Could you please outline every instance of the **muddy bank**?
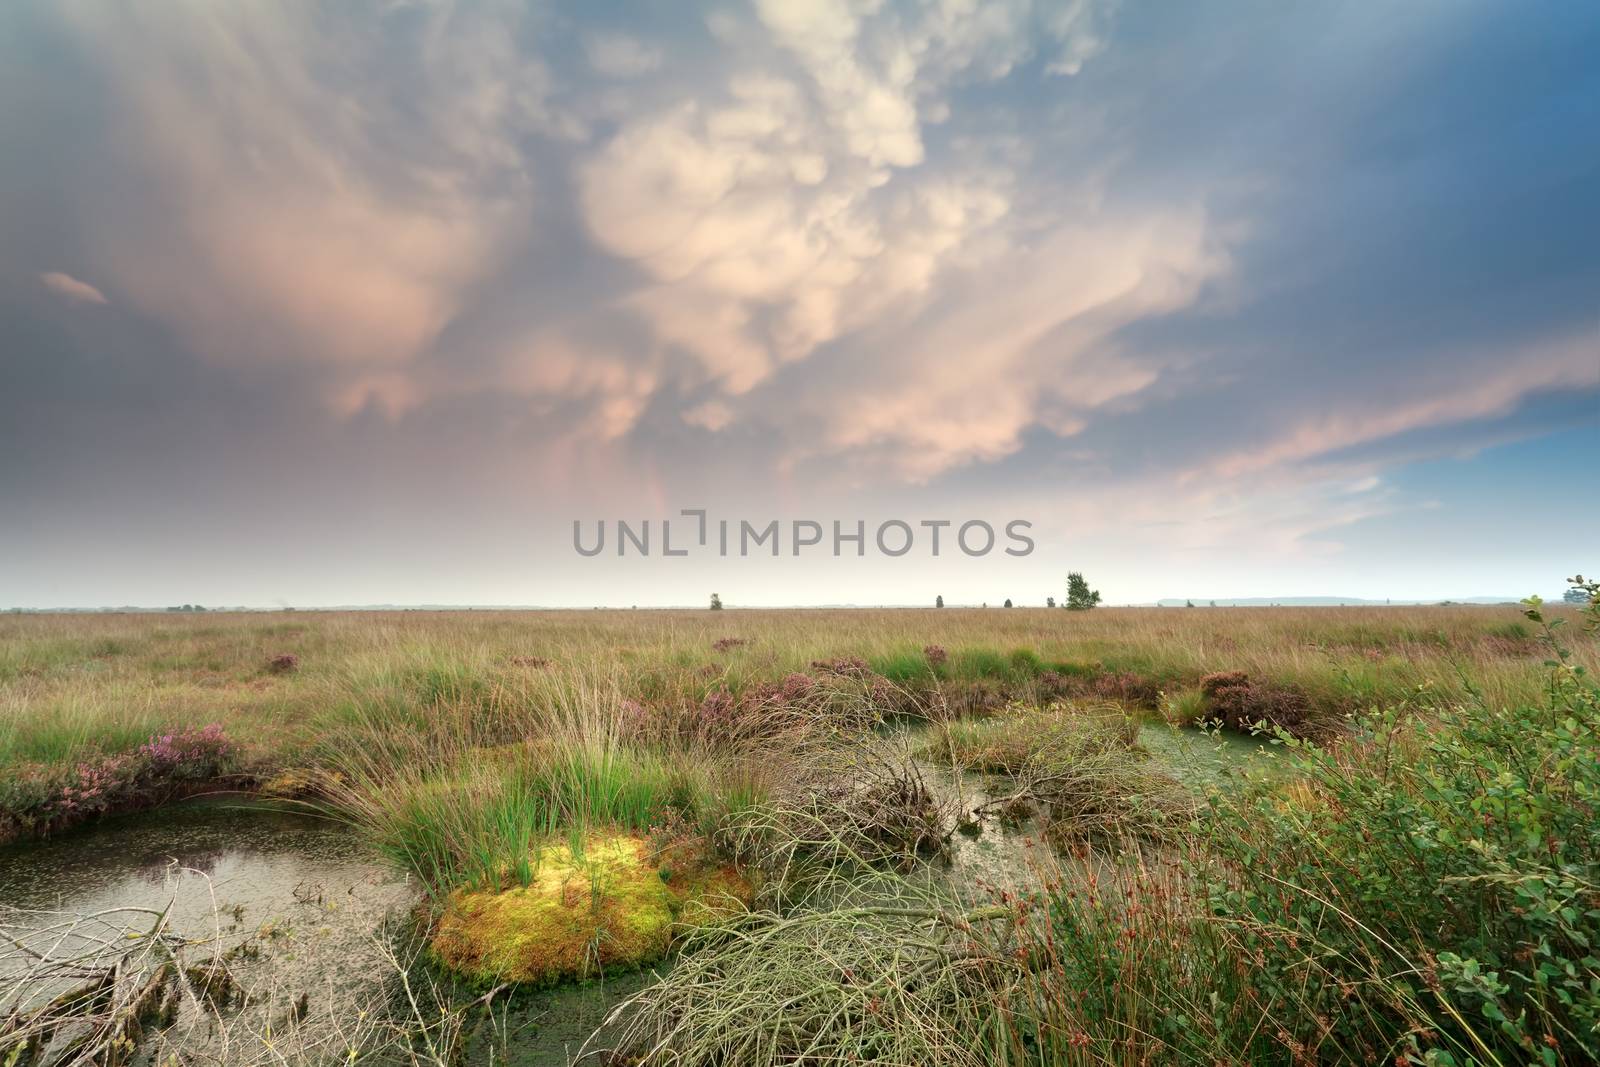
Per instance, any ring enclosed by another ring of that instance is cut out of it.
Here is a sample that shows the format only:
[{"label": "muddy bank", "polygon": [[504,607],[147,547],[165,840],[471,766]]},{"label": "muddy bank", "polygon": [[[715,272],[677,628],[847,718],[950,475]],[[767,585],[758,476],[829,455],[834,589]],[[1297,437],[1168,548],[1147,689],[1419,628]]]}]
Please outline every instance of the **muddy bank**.
[{"label": "muddy bank", "polygon": [[[270,1058],[269,1047],[331,1050],[378,1036],[360,1032],[373,1007],[390,998],[386,983],[397,973],[394,935],[418,897],[415,885],[365,850],[347,827],[245,800],[212,798],[175,803],[157,811],[109,818],[75,833],[0,849],[0,920],[6,947],[0,950],[0,1019],[35,1019],[28,1040],[36,1062],[64,1062],[81,1042],[138,1035],[141,1052],[179,1051],[246,1063]],[[59,1026],[39,1012],[63,995],[74,1000]]]}]

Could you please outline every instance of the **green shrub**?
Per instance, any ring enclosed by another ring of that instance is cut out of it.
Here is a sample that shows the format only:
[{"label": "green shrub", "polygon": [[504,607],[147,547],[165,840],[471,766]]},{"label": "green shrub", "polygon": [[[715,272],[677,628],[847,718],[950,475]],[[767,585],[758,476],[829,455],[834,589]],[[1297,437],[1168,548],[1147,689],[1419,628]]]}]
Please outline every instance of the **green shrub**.
[{"label": "green shrub", "polygon": [[[1312,1009],[1295,1011],[1286,1023],[1302,1042],[1326,1042],[1348,1054],[1393,1058],[1392,1044],[1437,1063],[1540,1056],[1552,1063],[1600,1048],[1600,802],[1600,707],[1593,690],[1572,685],[1545,706],[1494,710],[1480,703],[1422,718],[1400,708],[1358,719],[1356,739],[1335,752],[1299,746],[1291,763],[1307,784],[1296,801],[1268,791],[1221,803],[1213,850],[1225,867],[1250,872],[1213,890],[1213,914],[1238,927],[1244,949],[1257,954],[1256,986],[1264,998],[1287,1005],[1314,990]],[[1357,1015],[1345,1010],[1353,989],[1368,1009]],[[1319,1014],[1332,1022],[1327,1034],[1315,1032]]]},{"label": "green shrub", "polygon": [[[1438,710],[1433,696],[1353,718],[1350,735],[1329,749],[1281,736],[1286,768],[1236,795],[1214,793],[1173,869],[1136,872],[1119,886],[1073,878],[1046,888],[1037,901],[1045,919],[1024,946],[1036,959],[1004,1030],[1003,1050],[1014,1059],[1035,1062],[1173,1062],[1482,1064],[1595,1062],[1600,1043],[1600,689],[1558,646],[1546,700],[1498,706],[1480,698]],[[1536,601],[1529,617],[1543,623]]]},{"label": "green shrub", "polygon": [[[1361,1056],[1403,1054],[1429,1062],[1580,1059],[1600,1049],[1600,811],[1600,695],[1580,671],[1558,662],[1546,703],[1497,709],[1481,700],[1429,714],[1405,706],[1358,718],[1354,742],[1332,752],[1304,746],[1294,751],[1293,769],[1305,777],[1300,803],[1258,793],[1231,811],[1259,832],[1218,834],[1215,854],[1256,877],[1212,892],[1213,912],[1242,930],[1242,947],[1257,954],[1256,987],[1268,1001],[1297,1005],[1288,1026],[1302,1042]],[[1363,1010],[1347,1010],[1353,994]]]}]

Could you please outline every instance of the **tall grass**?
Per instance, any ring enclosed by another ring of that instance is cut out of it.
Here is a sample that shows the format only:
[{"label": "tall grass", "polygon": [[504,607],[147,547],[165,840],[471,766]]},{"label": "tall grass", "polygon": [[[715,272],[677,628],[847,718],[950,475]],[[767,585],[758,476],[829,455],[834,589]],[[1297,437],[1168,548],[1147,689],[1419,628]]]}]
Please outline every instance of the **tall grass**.
[{"label": "tall grass", "polygon": [[360,780],[335,790],[334,809],[370,833],[382,849],[437,891],[464,885],[486,889],[531,882],[540,845],[562,839],[579,849],[591,828],[606,827],[637,832],[649,831],[674,815],[695,819],[714,808],[721,795],[713,768],[653,753],[589,744],[559,744],[502,752],[464,753],[423,774],[398,766],[389,778]]},{"label": "tall grass", "polygon": [[20,693],[0,691],[0,768],[28,763],[62,765],[73,763],[92,753],[115,753],[139,747],[171,719],[148,689],[123,682],[80,682],[59,686],[41,699],[24,699]]},{"label": "tall grass", "polygon": [[[9,737],[0,760],[51,758],[52,742],[29,743],[20,735],[47,732],[52,709],[70,704],[86,743],[118,744],[114,723],[131,707],[159,709],[164,726],[215,721],[268,755],[305,746],[338,724],[329,709],[341,699],[384,700],[421,709],[469,701],[485,706],[542,704],[585,716],[597,697],[700,699],[711,687],[735,691],[810,669],[813,661],[860,656],[891,681],[923,685],[934,672],[919,650],[932,643],[950,651],[938,674],[948,681],[1020,685],[1047,671],[1066,677],[1129,671],[1170,690],[1193,684],[1207,672],[1240,669],[1261,680],[1300,686],[1324,707],[1348,710],[1399,700],[1423,684],[1444,703],[1466,696],[1468,680],[1492,702],[1507,704],[1536,697],[1542,685],[1542,653],[1513,607],[1458,607],[1282,609],[1099,609],[1081,614],[1039,609],[994,610],[469,612],[0,616],[0,700]],[[298,656],[298,671],[269,675],[266,661],[284,652]],[[732,635],[748,643],[719,654],[712,643]]]},{"label": "tall grass", "polygon": [[[1112,681],[1103,695],[1189,691],[1210,671],[1241,670],[1258,680],[1297,687],[1327,716],[1409,698],[1420,689],[1439,707],[1478,691],[1493,704],[1534,699],[1542,688],[1541,652],[1516,614],[1496,607],[1390,609],[1099,609],[1093,612],[976,610],[346,613],[0,616],[0,773],[31,782],[64,782],[81,759],[131,751],[154,734],[215,721],[239,747],[242,768],[267,778],[283,767],[335,770],[354,782],[451,781],[473,769],[464,753],[536,741],[557,742],[589,768],[640,756],[622,754],[630,705],[690,711],[714,701],[735,702],[799,675],[819,676],[818,664],[864,660],[874,671],[851,693],[833,690],[829,700],[854,702],[867,692],[886,707],[946,700],[957,712],[994,710],[1009,696],[1034,701]],[[730,736],[723,752],[759,751],[763,734]],[[664,733],[650,744],[670,763],[675,741]],[[31,803],[48,803],[48,784],[25,792]],[[293,657],[290,671],[270,666],[285,655]],[[801,718],[828,713],[813,703]],[[1594,666],[1591,646],[1578,653]]]}]

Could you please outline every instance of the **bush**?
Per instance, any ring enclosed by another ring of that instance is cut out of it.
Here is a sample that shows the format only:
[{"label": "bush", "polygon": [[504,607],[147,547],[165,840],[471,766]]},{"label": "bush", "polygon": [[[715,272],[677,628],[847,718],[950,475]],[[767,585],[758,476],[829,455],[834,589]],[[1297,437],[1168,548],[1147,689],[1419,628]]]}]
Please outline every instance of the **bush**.
[{"label": "bush", "polygon": [[1123,671],[1102,674],[1094,678],[1087,687],[1084,694],[1100,700],[1113,701],[1127,705],[1154,707],[1159,699],[1159,687],[1154,683],[1130,672]]},{"label": "bush", "polygon": [[[1141,872],[1127,887],[1056,885],[1039,900],[1048,919],[1027,949],[1038,957],[1008,1030],[1010,1050],[1034,1047],[1084,1062],[1392,1063],[1429,1065],[1596,1062],[1600,1033],[1600,689],[1559,648],[1545,702],[1498,707],[1481,698],[1439,711],[1429,698],[1356,717],[1336,748],[1322,748],[1281,732],[1284,772],[1251,779],[1242,794],[1214,794],[1170,873]],[[1242,674],[1208,677],[1207,700],[1220,703],[1252,688]]]},{"label": "bush", "polygon": [[1244,672],[1230,671],[1208,675],[1201,679],[1201,691],[1206,700],[1207,716],[1236,731],[1250,732],[1263,724],[1269,731],[1280,730],[1297,737],[1306,737],[1318,732],[1319,725],[1311,714],[1311,703],[1305,693],[1294,687],[1252,682]]},{"label": "bush", "polygon": [[[1302,1041],[1391,1059],[1393,1043],[1428,1062],[1462,1062],[1496,1049],[1502,1057],[1577,1061],[1600,1047],[1600,896],[1600,704],[1593,693],[1570,688],[1547,706],[1493,710],[1481,702],[1425,718],[1403,708],[1358,719],[1356,737],[1336,752],[1297,746],[1291,766],[1306,782],[1292,798],[1268,791],[1219,806],[1222,827],[1211,844],[1225,866],[1250,873],[1212,891],[1214,914],[1241,930],[1242,947],[1258,955],[1256,985],[1263,997],[1287,1005],[1309,996],[1311,1011],[1293,1011],[1283,1023]],[[1348,1010],[1352,990],[1365,1010]]]}]

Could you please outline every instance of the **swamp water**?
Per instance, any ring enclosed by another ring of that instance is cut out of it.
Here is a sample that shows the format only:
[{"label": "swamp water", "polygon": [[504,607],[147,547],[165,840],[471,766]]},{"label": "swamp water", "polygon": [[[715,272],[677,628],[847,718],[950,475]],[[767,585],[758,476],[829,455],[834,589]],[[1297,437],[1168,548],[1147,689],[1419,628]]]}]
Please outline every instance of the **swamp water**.
[{"label": "swamp water", "polygon": [[[1016,891],[1035,883],[1040,870],[1059,863],[1059,858],[1041,836],[1043,828],[1035,819],[1011,825],[992,813],[981,820],[981,828],[968,833],[959,828],[949,837],[945,856],[929,865],[927,872],[961,897],[976,901],[996,891]],[[1265,741],[1237,734],[1212,734],[1150,722],[1139,731],[1138,742],[1158,767],[1195,791],[1225,786],[1231,775],[1246,767],[1259,767],[1272,757]],[[999,776],[963,771],[918,757],[912,761],[939,806],[959,825],[967,814],[1009,794],[1014,784]],[[888,736],[913,749],[931,730],[924,724],[901,724]]]},{"label": "swamp water", "polygon": [[[82,986],[88,967],[70,964],[72,956],[118,965],[135,986],[173,954],[189,981],[170,984],[171,1016],[164,1027],[147,1027],[131,1062],[162,1063],[174,1051],[182,1062],[237,1064],[343,1061],[353,1046],[380,1063],[427,1062],[448,1051],[475,1063],[564,1064],[619,999],[643,985],[644,974],[503,999],[473,1011],[459,1011],[481,992],[439,988],[409,947],[408,918],[421,893],[415,883],[366,849],[349,827],[240,797],[192,799],[157,811],[116,817],[45,841],[0,847],[0,1022],[17,1010],[26,1013]],[[34,1063],[65,1062],[91,1028],[68,1024],[40,1043]],[[225,958],[230,981],[208,999],[209,963]],[[165,937],[158,945],[147,936],[164,914]],[[419,1038],[415,1023],[420,1016],[439,1031]],[[442,1013],[457,1008],[460,1024],[439,1025]]]},{"label": "swamp water", "polygon": [[[51,840],[0,847],[0,1019],[37,1008],[81,985],[86,969],[58,964],[70,956],[124,957],[147,973],[174,956],[190,981],[169,984],[170,1010],[162,1027],[148,1027],[128,1063],[162,1063],[174,1051],[182,1062],[243,1064],[346,1061],[353,1046],[384,1063],[566,1064],[618,1003],[647,984],[651,972],[625,973],[603,981],[505,996],[467,1011],[479,992],[441,989],[416,961],[407,919],[421,896],[416,884],[368,850],[349,827],[236,796],[194,799],[152,812],[113,818]],[[966,897],[1025,886],[1049,850],[1028,825],[1008,828],[989,818],[979,833],[952,833],[947,856],[923,872]],[[1140,741],[1181,778],[1200,777],[1258,757],[1260,745],[1243,738],[1219,745],[1197,734],[1150,727]],[[918,761],[919,770],[945,811],[968,812],[992,799],[990,779]],[[88,1028],[67,1026],[40,1042],[33,1063],[65,1063]],[[225,958],[230,981],[207,1000],[209,962]],[[158,943],[145,936],[160,921],[167,936]],[[150,944],[149,952],[129,952],[129,944]],[[433,1029],[419,1038],[418,1019]]]}]

